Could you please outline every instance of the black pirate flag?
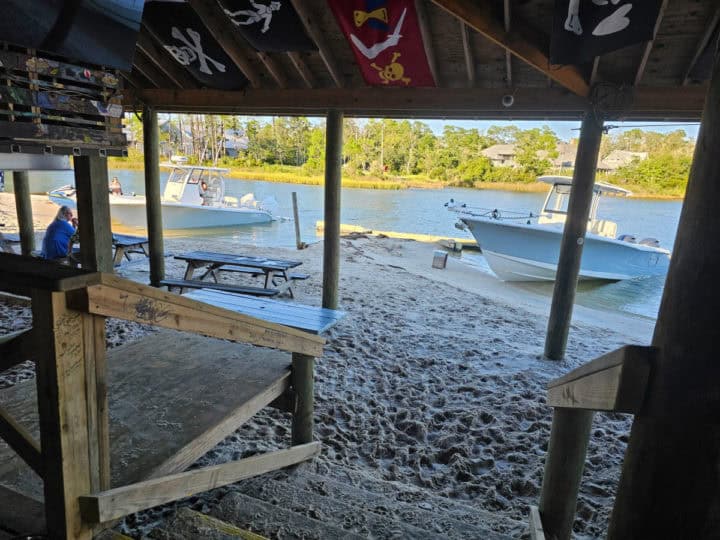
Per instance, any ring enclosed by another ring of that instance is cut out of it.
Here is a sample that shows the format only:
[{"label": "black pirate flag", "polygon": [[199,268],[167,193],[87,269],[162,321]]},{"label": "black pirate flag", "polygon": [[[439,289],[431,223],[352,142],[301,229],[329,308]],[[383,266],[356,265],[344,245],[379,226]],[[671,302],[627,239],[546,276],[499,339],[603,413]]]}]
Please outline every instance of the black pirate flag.
[{"label": "black pirate flag", "polygon": [[556,0],[550,54],[551,64],[574,64],[590,60],[597,56],[640,42],[647,41],[652,39],[662,0]]},{"label": "black pirate flag", "polygon": [[234,26],[253,47],[260,51],[274,52],[303,51],[316,50],[315,44],[307,37],[301,20],[289,0],[222,0],[221,4],[225,12]]},{"label": "black pirate flag", "polygon": [[174,1],[153,1],[145,5],[143,21],[158,37],[172,58],[190,72],[201,84],[210,88],[225,89],[238,89],[246,86],[247,80],[202,23],[193,10],[188,4]]}]

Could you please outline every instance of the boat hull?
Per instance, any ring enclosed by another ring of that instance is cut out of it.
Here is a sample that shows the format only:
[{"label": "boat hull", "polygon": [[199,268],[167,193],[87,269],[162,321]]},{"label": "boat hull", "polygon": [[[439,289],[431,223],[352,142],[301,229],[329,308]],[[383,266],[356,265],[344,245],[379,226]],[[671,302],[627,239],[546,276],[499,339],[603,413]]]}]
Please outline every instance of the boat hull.
[{"label": "boat hull", "polygon": [[[499,278],[506,281],[555,281],[562,235],[562,225],[548,226],[514,224],[496,220],[473,218],[462,218],[477,241],[490,267]],[[666,274],[669,265],[670,253],[664,249],[625,242],[588,233],[585,239],[579,275],[580,280],[603,280],[614,281]]]}]

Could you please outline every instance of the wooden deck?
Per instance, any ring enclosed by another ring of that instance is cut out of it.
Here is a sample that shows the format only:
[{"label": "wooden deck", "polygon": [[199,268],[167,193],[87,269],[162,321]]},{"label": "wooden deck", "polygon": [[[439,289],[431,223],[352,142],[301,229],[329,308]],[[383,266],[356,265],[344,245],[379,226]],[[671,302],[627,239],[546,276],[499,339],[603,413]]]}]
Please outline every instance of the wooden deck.
[{"label": "wooden deck", "polygon": [[[108,351],[108,366],[112,485],[117,486],[184,470],[259,410],[281,395],[290,383],[291,354],[283,352],[163,330],[139,341]],[[36,400],[36,383],[32,380],[0,391],[0,404],[37,438],[39,433]],[[42,482],[5,443],[0,440],[0,483],[38,499],[42,499]]]}]

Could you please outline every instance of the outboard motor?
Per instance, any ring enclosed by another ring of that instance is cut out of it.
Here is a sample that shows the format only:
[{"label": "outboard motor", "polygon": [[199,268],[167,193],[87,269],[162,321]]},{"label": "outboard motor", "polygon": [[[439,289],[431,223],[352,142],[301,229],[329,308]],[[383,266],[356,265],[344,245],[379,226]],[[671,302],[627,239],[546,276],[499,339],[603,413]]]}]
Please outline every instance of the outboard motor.
[{"label": "outboard motor", "polygon": [[657,239],[653,238],[643,238],[638,244],[653,247],[660,247],[660,243]]},{"label": "outboard motor", "polygon": [[618,236],[618,240],[630,243],[637,243],[637,239],[634,235],[628,234],[623,234]]}]

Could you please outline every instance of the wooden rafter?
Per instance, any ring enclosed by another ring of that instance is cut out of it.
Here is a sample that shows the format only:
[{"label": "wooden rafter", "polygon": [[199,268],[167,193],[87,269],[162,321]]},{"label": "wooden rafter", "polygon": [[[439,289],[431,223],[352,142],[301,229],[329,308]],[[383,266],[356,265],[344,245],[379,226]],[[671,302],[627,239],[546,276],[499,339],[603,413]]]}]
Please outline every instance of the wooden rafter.
[{"label": "wooden rafter", "polygon": [[200,0],[189,0],[189,3],[202,22],[210,31],[218,43],[233,62],[249,81],[252,88],[261,88],[260,76],[246,54],[239,45],[234,28],[218,3],[214,1]]},{"label": "wooden rafter", "polygon": [[697,63],[704,50],[708,45],[720,21],[720,7],[718,7],[708,25],[699,42],[691,61],[686,70],[682,80],[682,85],[686,86],[689,81],[690,74]]},{"label": "wooden rafter", "polygon": [[175,86],[182,88],[195,88],[197,85],[192,77],[175,61],[163,50],[156,39],[150,32],[143,28],[138,36],[137,47],[150,61],[153,65],[165,75]]},{"label": "wooden rafter", "polygon": [[[365,88],[345,89],[327,88],[279,90],[275,89],[249,90],[243,91],[152,89],[135,92],[128,90],[125,94],[125,105],[130,108],[138,101],[157,108],[160,112],[237,113],[299,115],[322,114],[332,108],[345,111],[346,116],[364,117],[368,116],[442,118],[484,118],[488,119],[512,117],[518,119],[547,118],[550,110],[555,118],[581,119],[587,107],[586,99],[555,86],[541,91],[536,88],[519,87],[514,90],[515,104],[510,108],[502,107],[502,96],[508,93],[506,88],[392,88]],[[624,118],[649,121],[661,118],[682,121],[695,121],[700,118],[705,98],[705,89],[701,87],[656,88],[642,87],[634,92],[632,109],[624,107],[615,112]],[[609,118],[614,118],[613,111],[609,111]]]},{"label": "wooden rafter", "polygon": [[435,51],[433,44],[432,36],[425,0],[415,0],[416,11],[424,48],[429,68],[435,82],[436,86],[442,86],[442,82],[438,71]]},{"label": "wooden rafter", "polygon": [[[506,74],[506,80],[508,87],[512,87],[513,80],[512,71],[512,55],[510,51],[506,49],[505,52]],[[504,23],[505,31],[509,33],[511,29],[511,19],[510,0],[504,0],[504,8],[503,12],[504,16]]]},{"label": "wooden rafter", "polygon": [[287,54],[297,71],[300,76],[303,80],[307,88],[313,88],[315,85],[315,80],[313,75],[299,52],[288,52]]},{"label": "wooden rafter", "polygon": [[496,21],[486,3],[474,2],[468,2],[461,0],[431,0],[436,4],[493,42],[502,47],[579,96],[587,97],[589,93],[589,85],[577,66],[551,66],[548,54],[544,48],[528,40],[526,36],[534,34],[522,21],[515,19],[513,23],[513,28],[510,32],[506,32],[503,25]]},{"label": "wooden rafter", "polygon": [[132,72],[120,72],[123,79],[133,87],[138,90],[141,90],[148,87],[148,82],[151,86],[153,84],[145,78],[135,67]]},{"label": "wooden rafter", "polygon": [[469,87],[474,87],[476,78],[475,62],[470,40],[469,30],[465,22],[459,21],[465,60]]},{"label": "wooden rafter", "polygon": [[135,53],[133,64],[135,69],[155,86],[159,88],[171,88],[175,86],[165,74],[159,70],[156,66],[139,48]]},{"label": "wooden rafter", "polygon": [[643,52],[634,80],[634,86],[638,86],[644,74],[649,57],[653,47],[656,36],[664,15],[668,2],[668,0],[663,0],[654,28],[653,35],[653,39],[647,42],[643,50]]},{"label": "wooden rafter", "polygon": [[598,73],[601,56],[598,56],[593,59],[592,71],[591,69],[590,83],[591,87],[597,82]]},{"label": "wooden rafter", "polygon": [[283,89],[288,87],[288,81],[279,63],[266,52],[258,51],[257,55],[260,60],[274,79],[279,88]]},{"label": "wooden rafter", "polygon": [[320,55],[337,87],[342,88],[345,86],[342,74],[331,51],[324,37],[324,30],[318,27],[316,22],[316,18],[309,9],[304,0],[291,0],[292,4],[302,21],[308,35],[318,48]]}]

